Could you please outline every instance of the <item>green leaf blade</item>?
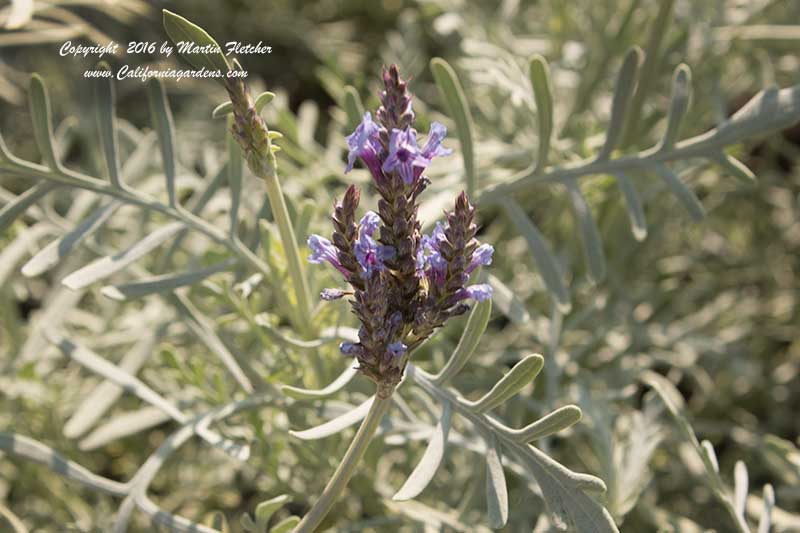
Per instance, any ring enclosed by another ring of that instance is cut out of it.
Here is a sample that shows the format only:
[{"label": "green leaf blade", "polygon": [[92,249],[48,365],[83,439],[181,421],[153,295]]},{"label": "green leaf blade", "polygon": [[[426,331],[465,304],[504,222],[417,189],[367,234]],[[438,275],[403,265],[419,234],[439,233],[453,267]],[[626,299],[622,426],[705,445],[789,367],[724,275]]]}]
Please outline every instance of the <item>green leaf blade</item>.
[{"label": "green leaf blade", "polygon": [[542,171],[547,165],[554,123],[553,99],[552,94],[553,90],[549,66],[545,58],[537,54],[530,59],[529,66],[529,76],[533,92],[536,109],[539,139],[539,143],[535,173]]},{"label": "green leaf blade", "polygon": [[208,47],[212,51],[199,53],[189,52],[184,52],[180,55],[191,65],[198,69],[205,68],[212,70],[218,70],[224,75],[230,70],[230,66],[217,42],[203,29],[179,15],[168,10],[163,9],[163,25],[168,36],[177,47],[182,42],[193,43],[201,47]]},{"label": "green leaf blade", "polygon": [[554,301],[563,314],[571,309],[570,297],[562,278],[557,262],[551,251],[548,243],[542,234],[515,200],[509,199],[506,203],[506,213],[514,225],[526,240],[534,260],[544,283]]},{"label": "green leaf blade", "polygon": [[602,281],[606,274],[606,261],[598,229],[593,217],[589,206],[578,185],[576,180],[567,180],[565,182],[572,205],[574,214],[578,223],[586,261],[588,265],[591,280],[596,283]]},{"label": "green leaf blade", "polygon": [[642,59],[643,54],[640,48],[634,46],[626,55],[616,81],[612,100],[611,115],[607,129],[606,140],[597,157],[598,161],[607,160],[619,143],[625,125],[625,121],[638,81],[638,72]]},{"label": "green leaf blade", "polygon": [[582,414],[580,408],[574,405],[567,405],[556,410],[523,428],[516,430],[506,431],[511,439],[521,444],[531,442],[552,435],[570,427],[580,421]]},{"label": "green leaf blade", "polygon": [[412,499],[419,495],[428,485],[432,480],[442,461],[444,455],[451,423],[452,409],[450,402],[444,402],[442,414],[422,458],[404,484],[393,497],[393,501],[403,501]]},{"label": "green leaf blade", "polygon": [[647,236],[647,226],[644,211],[641,200],[635,186],[630,178],[621,171],[616,171],[614,175],[617,184],[624,197],[632,231],[634,238],[638,241],[643,241]]},{"label": "green leaf blade", "polygon": [[429,64],[441,96],[444,100],[449,113],[455,122],[458,137],[460,141],[465,173],[467,193],[472,197],[477,189],[478,184],[475,166],[475,158],[473,142],[473,130],[471,113],[464,93],[455,71],[447,62],[440,58],[433,58]]},{"label": "green leaf blade", "polygon": [[698,221],[705,219],[705,210],[702,204],[694,193],[680,178],[677,174],[664,165],[659,164],[652,167],[658,175],[666,184],[682,205],[693,220]]},{"label": "green leaf blade", "polygon": [[505,476],[501,458],[501,452],[499,444],[495,435],[491,433],[487,442],[486,467],[486,494],[489,520],[491,528],[496,529],[504,528],[507,523],[509,510],[507,488]]},{"label": "green leaf blade", "polygon": [[492,304],[491,300],[486,300],[475,304],[468,318],[467,323],[460,339],[453,353],[448,361],[442,369],[434,378],[434,382],[441,385],[449,381],[464,367],[475,350],[487,326],[491,314]]},{"label": "green leaf blade", "polygon": [[40,275],[61,263],[66,256],[82,242],[100,228],[123,203],[117,201],[113,201],[97,209],[83,220],[74,228],[66,234],[50,243],[30,259],[21,269],[22,274],[27,277],[32,277]]},{"label": "green leaf blade", "polygon": [[660,150],[672,148],[679,138],[680,128],[683,119],[691,103],[691,71],[687,65],[681,64],[676,69],[673,76],[672,87],[672,94],[667,119],[667,128],[661,143]]},{"label": "green leaf blade", "polygon": [[477,411],[475,412],[484,413],[501,405],[520,391],[524,386],[533,381],[541,370],[544,364],[544,360],[542,356],[538,354],[532,354],[519,361],[507,374],[497,382],[489,392],[470,406]]},{"label": "green leaf blade", "polygon": [[121,284],[104,286],[101,291],[104,296],[119,301],[126,301],[138,299],[154,294],[166,294],[179,288],[194,285],[217,273],[223,272],[229,269],[237,262],[233,259],[229,259],[204,268],[180,273],[160,275]]},{"label": "green leaf blade", "polygon": [[357,423],[364,419],[371,407],[375,397],[373,396],[349,411],[322,424],[305,430],[297,431],[292,430],[288,432],[293,436],[302,440],[318,440],[338,433],[344,429]]},{"label": "green leaf blade", "polygon": [[51,106],[47,89],[43,79],[37,74],[33,74],[30,81],[29,94],[29,102],[33,125],[35,140],[45,164],[53,171],[62,172],[62,167],[58,159],[53,132]]},{"label": "green leaf blade", "polygon": [[173,207],[177,207],[176,186],[176,171],[177,163],[175,149],[175,139],[174,124],[172,114],[163,85],[158,78],[151,78],[148,82],[147,90],[152,122],[157,133],[160,144],[160,150],[168,195],[169,205]]},{"label": "green leaf blade", "polygon": [[62,280],[62,284],[73,290],[79,290],[89,286],[93,283],[118,272],[156,248],[183,228],[183,223],[175,222],[160,227],[129,248],[116,254],[101,258],[68,275]]},{"label": "green leaf blade", "polygon": [[16,198],[5,205],[0,210],[0,233],[4,232],[7,228],[29,208],[59,186],[51,182],[40,182],[18,195]]},{"label": "green leaf blade", "polygon": [[[95,92],[97,101],[96,116],[100,137],[101,144],[111,184],[117,188],[121,188],[120,164],[117,135],[116,114],[116,95],[114,83],[111,77],[100,77],[95,80]],[[101,62],[98,69],[109,72],[110,68],[106,62]]]},{"label": "green leaf blade", "polygon": [[295,399],[321,399],[329,397],[339,391],[354,378],[358,371],[357,367],[349,365],[333,382],[321,389],[315,390],[301,388],[287,385],[283,385],[281,388],[286,395]]}]

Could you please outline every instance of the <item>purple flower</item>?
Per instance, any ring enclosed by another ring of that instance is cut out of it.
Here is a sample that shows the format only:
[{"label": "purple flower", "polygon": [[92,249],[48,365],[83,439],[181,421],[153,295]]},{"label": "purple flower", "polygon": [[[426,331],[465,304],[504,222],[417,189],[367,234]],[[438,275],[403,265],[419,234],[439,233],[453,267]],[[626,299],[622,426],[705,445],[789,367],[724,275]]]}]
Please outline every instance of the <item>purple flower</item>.
[{"label": "purple flower", "polygon": [[474,271],[477,267],[482,266],[491,265],[494,248],[488,244],[481,244],[473,253],[469,264],[466,269],[466,273],[469,274]]},{"label": "purple flower", "polygon": [[338,270],[347,278],[349,275],[348,271],[342,266],[338,258],[336,249],[332,243],[327,239],[315,234],[308,236],[307,244],[312,253],[308,257],[309,263],[320,264],[325,261],[329,262],[333,266]]},{"label": "purple flower", "polygon": [[417,257],[417,273],[421,276],[424,272],[431,283],[440,284],[444,282],[444,277],[447,270],[447,262],[440,252],[439,244],[446,239],[443,227],[438,221],[435,228],[430,236],[426,235],[422,235]]},{"label": "purple flower", "polygon": [[407,350],[407,346],[399,341],[397,341],[392,343],[387,346],[387,352],[390,356],[394,358],[402,356]]},{"label": "purple flower", "polygon": [[382,153],[382,148],[379,135],[380,128],[376,123],[372,121],[371,115],[367,110],[361,122],[353,133],[345,138],[349,148],[348,161],[345,172],[351,171],[357,157],[361,159],[377,180],[381,175],[381,170],[380,157]]},{"label": "purple flower", "polygon": [[358,355],[362,351],[361,346],[355,343],[349,342],[342,342],[339,347],[340,351],[343,355]]},{"label": "purple flower", "polygon": [[371,237],[373,236],[380,223],[380,218],[378,214],[372,211],[367,211],[360,221],[359,224],[360,233],[365,234]]},{"label": "purple flower", "polygon": [[322,300],[330,301],[339,299],[348,294],[352,294],[352,292],[334,288],[326,288],[321,291],[320,296]]},{"label": "purple flower", "polygon": [[375,272],[384,269],[384,260],[393,258],[395,253],[394,248],[387,246],[378,244],[367,232],[361,232],[359,238],[354,245],[356,258],[367,277],[369,277]]},{"label": "purple flower", "polygon": [[430,237],[432,246],[438,251],[441,243],[447,240],[445,232],[444,227],[441,222],[437,222],[435,227]]},{"label": "purple flower", "polygon": [[[415,258],[416,273],[417,277],[421,278],[424,274],[424,270],[426,263],[426,258],[424,246],[421,243],[418,247]],[[423,235],[423,239],[427,236]]]},{"label": "purple flower", "polygon": [[462,289],[456,294],[457,300],[468,299],[472,299],[476,301],[483,301],[491,298],[492,292],[492,287],[488,284],[475,284]]},{"label": "purple flower", "polygon": [[430,161],[435,157],[440,156],[446,156],[451,154],[453,150],[440,146],[447,133],[447,130],[445,126],[437,122],[432,122],[430,128],[428,138],[425,145],[422,150],[422,155]]},{"label": "purple flower", "polygon": [[422,155],[417,144],[416,133],[412,128],[407,127],[403,130],[394,129],[391,134],[389,142],[389,153],[381,168],[385,172],[390,172],[397,169],[405,184],[412,184],[426,166],[430,163],[429,159]]},{"label": "purple flower", "polygon": [[403,316],[401,312],[397,311],[396,311],[390,316],[389,321],[391,326],[396,327],[400,326],[401,325],[403,320]]}]

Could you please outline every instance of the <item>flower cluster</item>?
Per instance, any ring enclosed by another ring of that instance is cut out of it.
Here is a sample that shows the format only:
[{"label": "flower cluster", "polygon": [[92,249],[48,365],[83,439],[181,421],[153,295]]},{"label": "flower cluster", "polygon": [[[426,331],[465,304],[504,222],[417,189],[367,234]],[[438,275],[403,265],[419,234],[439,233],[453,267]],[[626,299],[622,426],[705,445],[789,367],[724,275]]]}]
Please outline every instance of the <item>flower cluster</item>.
[{"label": "flower cluster", "polygon": [[475,240],[474,209],[463,191],[456,199],[454,208],[430,235],[422,235],[418,218],[419,197],[431,181],[422,174],[434,158],[450,154],[451,150],[441,146],[446,134],[445,126],[434,122],[423,146],[418,143],[411,97],[396,65],[383,70],[384,90],[380,93],[381,106],[376,113],[376,122],[368,111],[356,129],[347,139],[349,150],[346,172],[360,159],[370,172],[380,198],[377,212],[369,211],[356,222],[360,191],[352,184],[334,207],[332,240],[313,234],[308,239],[311,263],[329,263],[341,273],[353,289],[325,289],[320,296],[326,301],[352,295],[352,309],[361,322],[358,343],[342,343],[341,352],[356,358],[361,372],[377,383],[379,396],[389,396],[400,380],[410,353],[449,318],[463,313],[468,309],[467,300],[483,300],[491,297],[491,288],[485,284],[467,285],[471,273],[480,266],[491,264],[493,248]]}]

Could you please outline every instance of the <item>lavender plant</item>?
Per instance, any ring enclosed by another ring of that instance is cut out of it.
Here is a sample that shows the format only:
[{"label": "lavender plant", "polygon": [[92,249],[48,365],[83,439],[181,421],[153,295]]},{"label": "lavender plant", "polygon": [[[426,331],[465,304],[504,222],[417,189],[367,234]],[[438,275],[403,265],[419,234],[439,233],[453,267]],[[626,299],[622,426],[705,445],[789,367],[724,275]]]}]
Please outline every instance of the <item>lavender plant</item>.
[{"label": "lavender plant", "polygon": [[[33,77],[29,91],[33,131],[42,161],[26,156],[18,132],[0,145],[1,200],[0,315],[3,373],[0,451],[0,524],[111,529],[229,530],[221,508],[250,532],[343,528],[401,531],[420,527],[466,531],[551,529],[609,531],[624,529],[788,531],[798,522],[791,510],[798,471],[796,443],[760,433],[742,397],[788,398],[769,407],[771,419],[789,418],[796,363],[779,355],[757,361],[747,353],[764,332],[791,343],[792,260],[780,251],[796,245],[796,195],[767,172],[745,190],[727,183],[717,169],[751,180],[739,143],[800,118],[797,87],[763,91],[731,118],[708,112],[732,83],[713,56],[739,27],[715,28],[713,43],[689,49],[695,82],[685,64],[675,69],[669,105],[658,100],[657,91],[685,37],[668,26],[671,10],[690,35],[698,6],[682,12],[666,1],[651,13],[635,1],[614,12],[599,41],[577,18],[548,16],[560,7],[504,2],[501,9],[469,8],[455,16],[435,0],[398,22],[379,54],[414,74],[415,104],[395,67],[371,77],[356,42],[347,61],[328,58],[325,30],[312,38],[325,62],[316,75],[340,108],[326,109],[235,80],[201,91],[226,100],[212,112],[226,121],[224,148],[208,140],[189,109],[175,116],[160,83],[147,84],[152,131],[140,130],[116,115],[114,84],[99,82],[94,103],[99,140],[99,166],[70,158],[83,137],[71,121],[55,122],[64,100],[50,101],[43,78]],[[770,251],[770,269],[757,269],[722,246],[719,226],[732,221],[747,241],[781,239]],[[671,194],[696,218],[711,207],[703,244],[684,242],[684,222],[671,210]],[[199,26],[166,12],[165,29],[174,39],[214,42]],[[24,329],[8,302],[28,291],[46,298]],[[424,72],[421,24],[441,43],[450,43]],[[363,73],[367,86],[382,85],[375,115],[365,113],[356,88]],[[590,35],[587,70],[568,53],[577,35]],[[769,478],[761,497],[748,493],[748,470],[737,455],[748,451],[753,481]],[[241,65],[218,54],[184,58],[233,71]],[[331,231],[324,208],[341,187],[343,158],[350,187],[334,204]],[[340,284],[302,260],[309,228],[309,261],[329,263]],[[657,20],[640,51],[633,29]],[[481,237],[499,248],[489,274],[493,247],[476,241],[477,219],[487,226]],[[602,89],[618,58],[622,64],[612,93]],[[736,64],[747,89],[765,81]],[[58,475],[94,493],[61,490]],[[275,6],[268,24],[279,29],[285,7]],[[432,124],[427,137],[415,132],[417,117]],[[22,194],[12,194],[13,179],[34,184]],[[588,283],[572,250],[584,249]],[[361,422],[348,450],[346,431]],[[572,472],[572,463],[601,477]],[[309,295],[324,286],[318,306]],[[437,88],[445,115],[435,111]],[[551,50],[530,35],[547,36]],[[308,9],[291,17],[321,16]]]}]

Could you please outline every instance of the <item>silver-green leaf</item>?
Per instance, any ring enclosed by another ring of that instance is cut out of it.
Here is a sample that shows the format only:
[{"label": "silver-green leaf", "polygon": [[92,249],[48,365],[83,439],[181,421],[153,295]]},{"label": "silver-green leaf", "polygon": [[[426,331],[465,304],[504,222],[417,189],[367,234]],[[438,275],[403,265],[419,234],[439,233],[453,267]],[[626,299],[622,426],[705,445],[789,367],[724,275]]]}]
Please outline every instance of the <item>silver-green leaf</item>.
[{"label": "silver-green leaf", "polygon": [[434,378],[434,382],[440,385],[446,383],[456,375],[464,367],[475,350],[487,326],[491,312],[492,305],[490,300],[476,303],[470,314],[459,342],[450,358],[442,369]]},{"label": "silver-green leaf", "polygon": [[542,234],[515,200],[509,198],[505,205],[505,211],[514,225],[526,240],[534,260],[544,283],[556,304],[563,314],[571,309],[570,299],[556,260],[551,251],[550,246]]},{"label": "silver-green leaf", "polygon": [[452,405],[448,402],[444,402],[441,417],[435,429],[422,458],[404,484],[392,498],[396,501],[402,501],[412,499],[419,495],[428,485],[432,480],[443,459],[450,429],[452,412]]},{"label": "silver-green leaf", "polygon": [[504,376],[498,381],[488,393],[475,402],[470,402],[469,406],[477,412],[482,413],[491,410],[504,403],[518,392],[535,378],[541,370],[544,364],[544,360],[542,356],[538,354],[531,354],[520,361]]},{"label": "silver-green leaf", "polygon": [[475,158],[473,142],[473,130],[471,113],[461,85],[453,68],[444,60],[438,57],[431,60],[430,67],[436,84],[450,114],[456,124],[456,130],[461,146],[461,150],[464,166],[467,192],[471,197],[477,189],[478,184],[475,166]]}]

